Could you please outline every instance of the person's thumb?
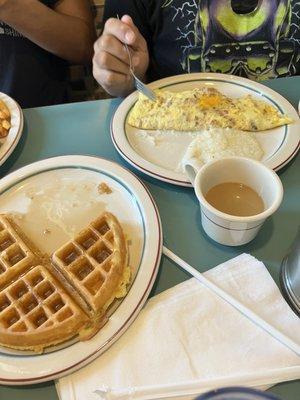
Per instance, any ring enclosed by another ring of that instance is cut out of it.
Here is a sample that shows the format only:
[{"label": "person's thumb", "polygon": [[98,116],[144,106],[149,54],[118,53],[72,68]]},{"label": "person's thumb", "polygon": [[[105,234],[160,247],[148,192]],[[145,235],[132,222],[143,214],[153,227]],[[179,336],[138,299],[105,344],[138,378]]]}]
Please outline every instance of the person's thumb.
[{"label": "person's thumb", "polygon": [[146,42],[144,38],[134,23],[132,19],[129,15],[126,15],[122,16],[121,21],[131,27],[131,28],[133,32],[132,40],[128,40],[127,44],[128,44],[135,50],[142,49],[140,50],[145,50],[146,44]]}]

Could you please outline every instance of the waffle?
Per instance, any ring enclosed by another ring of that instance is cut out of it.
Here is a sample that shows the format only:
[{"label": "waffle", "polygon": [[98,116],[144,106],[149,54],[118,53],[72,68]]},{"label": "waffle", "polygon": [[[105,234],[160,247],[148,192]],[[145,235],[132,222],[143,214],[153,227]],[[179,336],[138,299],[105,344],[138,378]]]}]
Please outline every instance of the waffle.
[{"label": "waffle", "polygon": [[38,259],[31,248],[26,244],[24,239],[18,233],[14,226],[13,222],[9,216],[4,215],[0,215],[0,290],[5,287],[6,284],[14,280],[18,276],[38,263]]},{"label": "waffle", "polygon": [[105,310],[114,298],[114,293],[118,287],[122,280],[126,261],[126,249],[124,237],[121,226],[115,217],[110,213],[107,212],[92,222],[87,228],[83,230],[72,240],[53,253],[52,260],[57,270],[61,273],[72,288],[76,288],[76,292],[80,294],[87,304],[88,312],[95,318],[104,314]]},{"label": "waffle", "polygon": [[105,213],[93,221],[74,238],[55,251],[50,258],[42,254],[20,229],[15,222],[13,217],[8,215],[0,215],[0,345],[22,350],[32,350],[40,353],[46,347],[58,344],[78,335],[80,340],[87,340],[95,334],[103,325],[106,321],[105,311],[117,295],[120,287],[124,288],[124,275],[126,271],[127,254],[124,237],[121,226],[115,217],[109,213]]},{"label": "waffle", "polygon": [[37,265],[18,279],[16,282],[13,282],[0,292],[0,344],[6,346],[23,350],[32,350],[36,352],[41,352],[45,346],[50,346],[67,340],[73,337],[75,333],[79,333],[87,327],[89,323],[89,318],[77,305],[68,294],[59,282],[50,274],[46,267]]}]

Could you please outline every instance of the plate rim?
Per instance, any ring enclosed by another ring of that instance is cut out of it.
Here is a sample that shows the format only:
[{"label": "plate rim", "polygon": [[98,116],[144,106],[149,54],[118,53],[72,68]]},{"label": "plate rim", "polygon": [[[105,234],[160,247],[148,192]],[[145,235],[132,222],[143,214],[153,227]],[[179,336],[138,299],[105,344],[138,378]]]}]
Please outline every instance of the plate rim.
[{"label": "plate rim", "polygon": [[[192,184],[186,179],[178,179],[169,175],[166,170],[166,174],[160,173],[155,171],[156,167],[163,169],[163,167],[157,166],[149,161],[145,160],[150,166],[153,165],[154,169],[141,165],[141,161],[135,161],[132,154],[137,155],[140,159],[144,158],[134,150],[127,139],[126,132],[123,128],[120,129],[118,118],[121,118],[121,123],[125,124],[124,115],[118,116],[124,106],[124,102],[129,103],[130,107],[137,98],[139,92],[135,91],[125,98],[119,106],[115,110],[110,123],[110,132],[112,141],[117,151],[128,163],[141,172],[158,180],[178,186],[192,187]],[[216,73],[210,73],[198,72],[200,73],[181,74],[160,79],[150,83],[149,86],[153,88],[169,86],[194,81],[216,81],[236,84],[240,84],[255,91],[259,94],[271,96],[272,100],[274,96],[279,98],[280,102],[291,108],[296,118],[296,123],[300,124],[297,112],[291,103],[281,94],[259,82],[253,81],[247,78],[224,74]],[[300,149],[300,137],[293,146],[287,157],[281,160],[277,165],[272,166],[266,165],[277,172],[289,163],[297,154]],[[126,149],[129,147],[133,153],[128,156]],[[170,174],[176,174],[176,172],[170,171]],[[124,139],[125,145],[122,142]]]},{"label": "plate rim", "polygon": [[[1,148],[4,144],[1,145],[0,150],[0,167],[7,160],[12,153],[16,147],[22,135],[23,131],[24,123],[24,119],[23,112],[20,106],[13,98],[6,94],[2,92],[0,92],[0,97],[5,103],[9,109],[12,115],[17,113],[18,115],[17,116],[19,120],[19,125],[20,126],[16,127],[16,132],[14,132],[14,137],[12,142],[3,155],[1,155]],[[11,102],[14,106],[14,108],[11,108]],[[8,136],[11,133],[9,132]]]},{"label": "plate rim", "polygon": [[[161,220],[157,206],[154,199],[149,190],[141,180],[132,172],[114,161],[101,157],[78,155],[69,155],[65,156],[52,157],[37,161],[18,169],[6,176],[1,181],[1,188],[7,186],[11,180],[22,177],[24,180],[36,166],[38,169],[34,172],[42,172],[49,167],[49,163],[54,163],[59,162],[55,165],[51,165],[55,168],[59,166],[71,167],[72,163],[77,166],[93,166],[97,167],[96,163],[103,163],[115,167],[114,175],[118,174],[118,169],[129,175],[137,185],[140,185],[139,189],[143,192],[152,208],[152,212],[155,216],[155,223],[157,231],[157,242],[155,247],[157,247],[151,272],[151,276],[143,288],[142,294],[135,303],[133,309],[122,324],[107,341],[101,343],[89,354],[82,356],[80,360],[62,369],[56,367],[55,371],[42,375],[34,376],[27,378],[15,378],[11,379],[0,376],[0,384],[11,385],[11,386],[35,384],[48,381],[53,380],[71,373],[86,365],[99,356],[111,346],[130,326],[137,316],[146,301],[155,281],[159,268],[162,251],[163,240]],[[18,359],[23,356],[8,355],[1,353],[0,357],[17,357]],[[133,287],[140,272],[140,267],[131,288]],[[47,358],[48,355],[54,353],[47,353],[41,356]],[[136,190],[136,186],[132,187],[130,183],[129,188]],[[102,166],[98,165],[100,174],[101,172],[100,167]]]}]

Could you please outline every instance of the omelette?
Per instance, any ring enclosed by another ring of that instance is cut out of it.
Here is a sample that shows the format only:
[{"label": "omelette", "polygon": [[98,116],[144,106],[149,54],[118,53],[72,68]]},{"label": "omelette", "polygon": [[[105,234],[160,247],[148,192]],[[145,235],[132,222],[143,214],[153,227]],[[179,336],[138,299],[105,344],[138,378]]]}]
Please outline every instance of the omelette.
[{"label": "omelette", "polygon": [[208,87],[204,87],[180,92],[173,92],[165,90],[157,89],[155,91],[157,97],[155,102],[141,94],[129,114],[128,121],[129,125],[140,129],[159,130],[196,131],[203,129],[218,128],[229,128],[238,129],[244,131],[262,131],[291,123],[293,120],[286,115],[279,113],[276,108],[262,100],[259,100],[249,95],[238,98],[231,98],[223,94],[214,88]]}]

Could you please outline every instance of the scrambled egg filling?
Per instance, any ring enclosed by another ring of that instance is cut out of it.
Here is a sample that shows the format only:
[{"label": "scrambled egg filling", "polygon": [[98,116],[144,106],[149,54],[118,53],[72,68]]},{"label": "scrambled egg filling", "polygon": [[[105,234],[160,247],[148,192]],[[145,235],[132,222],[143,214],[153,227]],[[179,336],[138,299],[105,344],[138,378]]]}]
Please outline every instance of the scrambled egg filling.
[{"label": "scrambled egg filling", "polygon": [[154,102],[141,95],[130,112],[128,118],[128,124],[139,129],[158,130],[196,131],[213,128],[228,128],[237,129],[245,131],[262,131],[287,124],[291,123],[292,119],[281,113],[273,106],[264,101],[248,95],[237,98],[232,98],[223,94],[214,88],[206,86],[180,92],[173,92],[165,90],[156,89],[157,100]]}]

